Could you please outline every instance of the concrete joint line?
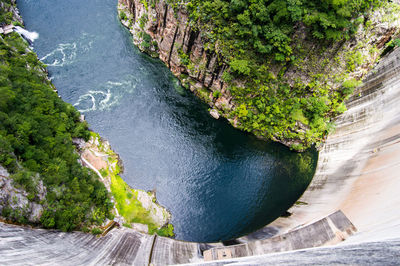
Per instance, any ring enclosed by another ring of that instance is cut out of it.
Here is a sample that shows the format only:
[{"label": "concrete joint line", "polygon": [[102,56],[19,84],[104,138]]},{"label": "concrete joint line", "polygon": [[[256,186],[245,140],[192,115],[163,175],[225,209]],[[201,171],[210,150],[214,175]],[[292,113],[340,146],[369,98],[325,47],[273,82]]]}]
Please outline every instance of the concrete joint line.
[{"label": "concrete joint line", "polygon": [[148,264],[148,266],[153,266],[152,261],[153,251],[155,244],[155,243],[157,236],[155,233],[153,236],[152,243],[149,255]]}]

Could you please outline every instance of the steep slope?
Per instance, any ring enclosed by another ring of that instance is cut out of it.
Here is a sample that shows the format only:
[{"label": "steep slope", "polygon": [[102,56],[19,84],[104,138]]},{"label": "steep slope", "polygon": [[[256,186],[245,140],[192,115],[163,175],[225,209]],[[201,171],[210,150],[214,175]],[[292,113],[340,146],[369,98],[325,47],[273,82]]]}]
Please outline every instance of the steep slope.
[{"label": "steep slope", "polygon": [[[0,199],[0,206],[1,216],[11,221],[21,223],[31,223],[50,228],[58,228],[66,231],[102,223],[110,214],[111,204],[108,192],[97,176],[79,163],[79,157],[72,142],[72,138],[82,138],[87,140],[90,134],[86,122],[80,120],[80,115],[71,105],[64,102],[58,97],[54,87],[47,77],[45,67],[31,50],[27,41],[15,31],[5,32],[0,37],[0,166],[1,170],[0,177],[1,188]],[[3,23],[20,25],[21,21],[14,1],[1,1],[0,12]]]},{"label": "steep slope", "polygon": [[[278,235],[299,228],[321,218],[327,213],[340,209],[347,215],[360,232],[346,241],[355,245],[310,250],[248,258],[243,260],[229,260],[224,262],[241,264],[292,263],[306,263],[313,262],[317,255],[321,263],[379,263],[384,264],[397,263],[392,259],[398,257],[399,249],[400,218],[398,213],[400,182],[398,177],[400,153],[399,139],[400,133],[400,98],[400,49],[396,49],[391,53],[386,55],[364,81],[364,85],[357,90],[347,103],[349,110],[336,119],[337,131],[329,136],[322,148],[318,168],[313,182],[300,200],[304,204],[295,206],[289,211],[293,214],[287,218],[280,218],[270,226],[278,231]],[[65,234],[57,232],[29,229],[0,224],[1,245],[0,254],[6,264],[24,263],[27,259],[36,264],[49,262],[49,257],[53,257],[56,263],[131,264],[145,264],[149,262],[151,239],[128,229],[123,229],[97,240],[92,236],[80,233]],[[157,257],[172,264],[194,262],[201,259],[200,251],[212,246],[178,242],[168,239],[160,238],[158,242],[160,248]],[[72,247],[65,251],[61,250],[66,245]],[[33,245],[27,246],[27,241]],[[242,240],[248,241],[250,237]]]},{"label": "steep slope", "polygon": [[37,57],[29,45],[38,37],[38,33],[30,32],[22,28],[22,20],[14,1],[0,0],[0,166],[0,220],[20,224],[28,224],[41,227],[60,229],[64,231],[79,230],[87,231],[91,228],[93,233],[101,233],[100,228],[92,228],[114,218],[122,225],[136,227],[143,231],[173,236],[173,226],[169,225],[164,228],[170,217],[169,213],[156,203],[154,194],[130,188],[118,175],[121,167],[119,156],[112,151],[110,145],[96,134],[88,130],[88,124],[74,107],[60,99],[54,86],[48,78],[46,67]]},{"label": "steep slope", "polygon": [[338,209],[342,210],[356,226],[360,232],[371,233],[370,237],[385,238],[400,237],[399,225],[400,215],[396,207],[400,202],[398,192],[400,188],[399,170],[400,148],[399,138],[400,134],[400,109],[399,105],[400,89],[399,73],[400,69],[400,48],[385,56],[364,81],[364,85],[358,89],[356,93],[347,103],[349,110],[337,118],[337,131],[329,136],[320,153],[319,160],[315,176],[308,189],[299,200],[305,204],[295,205],[288,211],[293,214],[287,218],[280,218],[268,226],[278,229],[281,234],[298,226],[312,222],[320,217]]},{"label": "steep slope", "polygon": [[[231,55],[226,51],[232,44],[215,33],[226,29],[215,28],[212,19],[208,24],[204,24],[203,18],[192,18],[199,16],[193,8],[201,9],[195,1],[155,1],[119,0],[120,19],[131,31],[134,37],[134,43],[142,50],[161,59],[182,82],[188,88],[211,106],[210,114],[216,118],[222,116],[228,119],[233,126],[253,133],[258,137],[276,140],[297,150],[301,150],[313,144],[319,144],[334,127],[332,118],[346,109],[342,103],[359,83],[358,81],[365,75],[378,58],[388,41],[399,33],[399,1],[393,1],[373,10],[365,10],[365,14],[359,17],[355,14],[352,24],[357,31],[347,37],[333,41],[329,41],[312,37],[311,29],[300,22],[292,24],[294,29],[290,35],[290,45],[291,54],[284,63],[267,55],[258,54],[251,58],[259,58],[260,62],[240,59],[235,52],[240,48],[234,48]],[[216,17],[211,6],[202,16]],[[249,44],[244,53],[252,53],[253,49]]]}]

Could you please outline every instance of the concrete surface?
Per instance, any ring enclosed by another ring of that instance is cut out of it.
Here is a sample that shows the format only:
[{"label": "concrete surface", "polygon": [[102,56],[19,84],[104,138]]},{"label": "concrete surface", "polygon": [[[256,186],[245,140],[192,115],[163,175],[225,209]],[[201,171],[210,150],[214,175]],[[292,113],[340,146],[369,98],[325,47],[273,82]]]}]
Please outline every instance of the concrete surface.
[{"label": "concrete surface", "polygon": [[341,242],[357,231],[354,226],[340,210],[314,223],[307,226],[301,227],[296,230],[277,236],[263,240],[252,241],[247,243],[225,247],[220,247],[211,249],[204,252],[204,259],[208,261],[250,256],[301,249],[336,244]]},{"label": "concrete surface", "polygon": [[211,265],[215,266],[228,265],[234,266],[245,265],[284,265],[286,266],[297,265],[377,265],[382,266],[399,265],[400,245],[400,239],[393,240],[380,242],[369,242],[347,245],[342,245],[331,247],[316,248],[289,252],[285,252],[265,255],[223,260],[197,264],[206,266]]}]

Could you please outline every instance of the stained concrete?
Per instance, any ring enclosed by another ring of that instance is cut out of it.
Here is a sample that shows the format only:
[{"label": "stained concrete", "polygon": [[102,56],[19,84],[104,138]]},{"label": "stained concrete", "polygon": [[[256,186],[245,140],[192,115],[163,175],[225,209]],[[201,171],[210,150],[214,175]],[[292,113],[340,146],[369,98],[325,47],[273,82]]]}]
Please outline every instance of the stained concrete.
[{"label": "stained concrete", "polygon": [[127,228],[114,229],[104,237],[97,237],[93,235],[80,232],[65,233],[53,230],[35,229],[0,223],[0,264],[3,265],[150,265],[161,265],[178,264],[203,261],[198,243],[191,243],[143,234]]},{"label": "stained concrete", "polygon": [[171,265],[189,263],[202,263],[205,259],[212,260],[250,256],[320,246],[326,244],[332,244],[342,241],[357,230],[351,223],[340,211],[315,223],[280,236],[265,240],[250,242],[245,244],[225,247],[220,244],[203,244],[180,241],[162,237],[146,235],[127,228],[114,229],[104,237],[98,237],[80,232],[67,233],[51,230],[35,229],[0,223],[0,265],[7,265],[37,264],[78,265]]},{"label": "stained concrete", "polygon": [[330,244],[336,244],[344,240],[349,236],[356,232],[356,228],[340,210],[312,224],[297,229],[282,235],[263,240],[252,241],[247,243],[225,247],[220,247],[211,249],[204,252],[204,258],[208,261],[259,255],[271,253],[287,251],[308,248],[317,247]]},{"label": "stained concrete", "polygon": [[296,251],[271,254],[259,256],[255,256],[217,261],[200,263],[195,265],[202,265],[206,266],[211,265],[215,266],[226,265],[236,266],[243,265],[249,266],[250,265],[283,265],[287,266],[294,265],[375,265],[383,265],[387,266],[392,265],[399,265],[400,245],[400,239],[395,239],[393,240],[378,242],[369,242],[347,245],[342,245],[331,247],[316,248]]}]

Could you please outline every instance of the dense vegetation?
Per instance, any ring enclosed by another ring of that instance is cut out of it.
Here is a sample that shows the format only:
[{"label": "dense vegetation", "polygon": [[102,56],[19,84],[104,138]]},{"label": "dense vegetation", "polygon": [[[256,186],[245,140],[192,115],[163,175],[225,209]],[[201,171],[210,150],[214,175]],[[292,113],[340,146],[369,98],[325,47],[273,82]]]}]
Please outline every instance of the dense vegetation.
[{"label": "dense vegetation", "polygon": [[[313,51],[322,54],[325,48],[335,43],[342,43],[351,38],[360,26],[368,27],[368,17],[372,9],[382,6],[389,1],[371,0],[325,0],[321,1],[311,0],[215,0],[211,1],[195,0],[168,0],[175,9],[185,8],[189,11],[190,25],[201,30],[208,54],[217,53],[230,68],[224,72],[223,79],[227,82],[237,108],[230,114],[231,118],[237,117],[239,127],[266,138],[294,142],[292,148],[299,150],[321,141],[333,127],[329,119],[346,110],[343,102],[358,84],[357,80],[347,78],[347,73],[337,76],[328,77],[319,73],[304,73],[311,78],[307,81],[301,80],[289,81],[283,76],[287,70],[294,67],[302,72],[303,60],[308,54],[310,47],[305,43],[296,41],[303,32],[307,35],[305,42],[319,45],[321,51]],[[346,72],[350,73],[364,61],[360,54],[352,54],[345,59],[347,66]],[[190,56],[181,53],[182,62],[186,65],[192,64],[186,61]],[[342,87],[331,88],[332,79],[337,83],[343,83]],[[321,65],[326,66],[334,62],[317,62],[316,70]]]},{"label": "dense vegetation", "polygon": [[0,3],[0,23],[3,24],[8,25],[12,23],[17,25],[21,25],[20,24],[14,16],[13,11],[12,13],[11,9],[15,4],[15,0],[1,0]]},{"label": "dense vegetation", "polygon": [[[27,43],[15,32],[8,35],[0,35],[0,166],[5,167],[11,175],[14,186],[27,192],[27,198],[30,202],[42,205],[44,209],[39,224],[47,228],[57,228],[66,231],[77,229],[88,231],[90,226],[102,224],[106,218],[111,218],[113,204],[104,185],[95,173],[79,163],[79,156],[72,142],[73,138],[81,138],[87,141],[87,145],[98,145],[98,149],[108,154],[108,167],[99,171],[111,181],[111,191],[115,201],[115,206],[130,228],[132,222],[147,224],[151,234],[156,233],[163,236],[173,236],[173,227],[170,223],[163,227],[156,222],[150,210],[144,208],[137,198],[138,191],[130,188],[119,176],[119,157],[110,149],[109,145],[104,145],[99,135],[89,131],[87,123],[80,121],[80,115],[73,106],[62,101],[54,91],[54,87],[47,78],[45,67],[28,47]],[[18,198],[12,198],[12,204],[0,201],[0,215],[9,220],[24,224],[29,223],[32,219],[29,206],[22,206],[25,202],[18,203]],[[22,21],[12,11],[16,0],[0,0],[0,23],[8,25],[12,24],[21,26]],[[98,234],[103,231],[98,227],[92,227],[92,234]],[[164,214],[167,218],[168,212],[163,209]]]},{"label": "dense vegetation", "polygon": [[[80,122],[78,113],[73,106],[62,101],[53,90],[54,88],[47,79],[43,66],[34,53],[29,50],[26,43],[16,32],[0,38],[0,164],[8,170],[14,180],[15,185],[26,190],[30,201],[42,204],[45,208],[40,220],[43,226],[49,228],[57,228],[67,231],[84,227],[94,224],[100,224],[109,216],[112,205],[107,190],[92,171],[81,166],[78,161],[79,157],[72,142],[72,138],[81,138],[88,139],[90,135],[86,122]],[[9,208],[4,208],[2,215],[22,223],[26,223],[28,214],[19,212]],[[38,185],[41,179],[47,190],[46,199],[40,201],[38,194]]]}]

